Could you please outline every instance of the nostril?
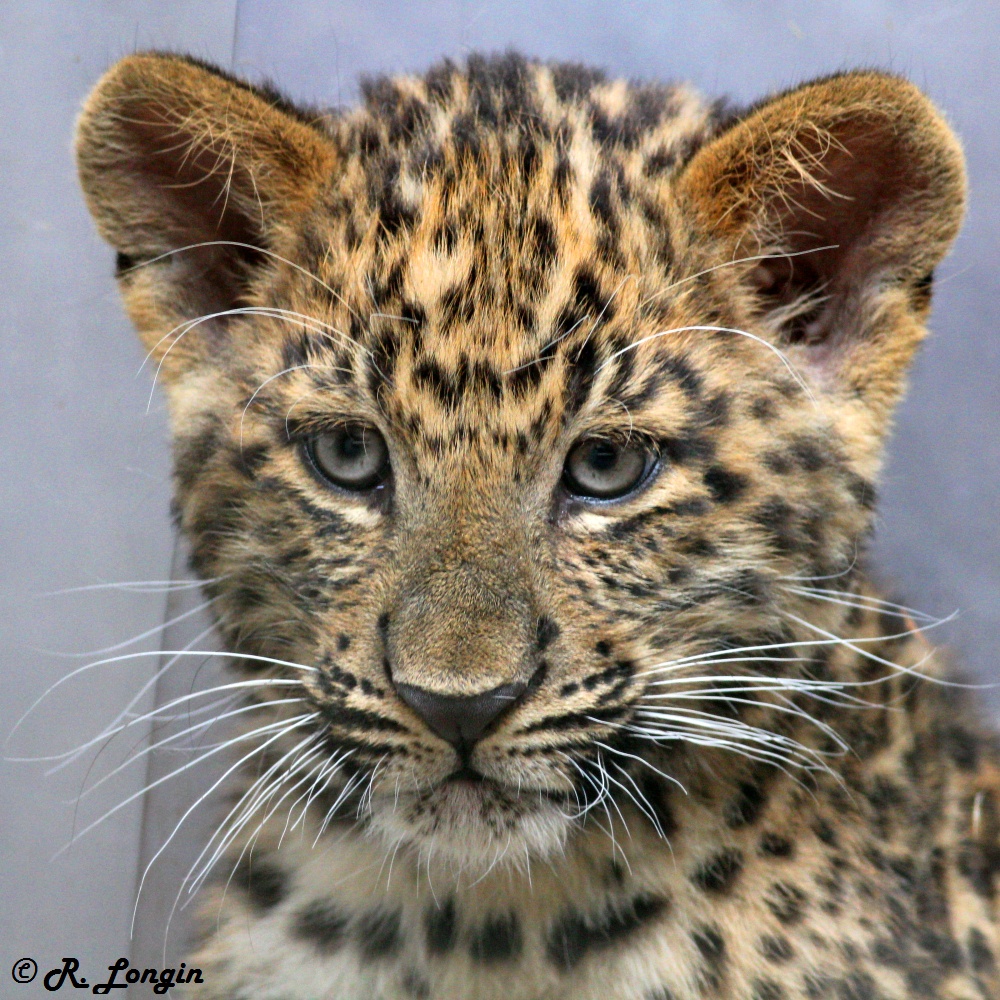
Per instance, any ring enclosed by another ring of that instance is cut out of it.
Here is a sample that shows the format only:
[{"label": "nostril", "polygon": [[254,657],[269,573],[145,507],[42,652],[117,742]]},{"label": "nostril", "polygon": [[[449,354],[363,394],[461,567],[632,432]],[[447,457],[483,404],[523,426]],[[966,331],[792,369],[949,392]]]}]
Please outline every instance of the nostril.
[{"label": "nostril", "polygon": [[442,695],[424,688],[402,683],[396,684],[396,689],[401,699],[415,711],[435,733],[461,751],[465,751],[482,736],[493,722],[514,705],[527,688],[527,683],[517,682],[503,685],[486,692],[470,696]]}]

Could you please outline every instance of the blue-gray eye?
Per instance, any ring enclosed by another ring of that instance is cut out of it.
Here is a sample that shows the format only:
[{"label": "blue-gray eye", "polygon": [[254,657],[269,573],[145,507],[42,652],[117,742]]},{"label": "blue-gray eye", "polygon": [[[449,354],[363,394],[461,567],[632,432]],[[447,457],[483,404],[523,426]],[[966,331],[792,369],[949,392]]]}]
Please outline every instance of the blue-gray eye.
[{"label": "blue-gray eye", "polygon": [[377,429],[367,424],[346,424],[332,430],[315,434],[307,444],[309,456],[316,470],[334,485],[346,490],[362,492],[374,489],[386,480],[390,472],[389,453],[385,440]]},{"label": "blue-gray eye", "polygon": [[637,441],[624,443],[610,439],[594,437],[581,440],[569,452],[564,466],[563,479],[566,489],[577,497],[602,500],[616,499],[631,493],[646,477],[656,462],[656,455],[650,448]]}]

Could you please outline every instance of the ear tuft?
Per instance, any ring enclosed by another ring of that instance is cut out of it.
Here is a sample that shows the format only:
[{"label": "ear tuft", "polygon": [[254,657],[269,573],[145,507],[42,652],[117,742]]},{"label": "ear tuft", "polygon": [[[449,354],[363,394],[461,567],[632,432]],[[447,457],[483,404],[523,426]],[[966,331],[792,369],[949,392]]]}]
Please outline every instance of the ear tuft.
[{"label": "ear tuft", "polygon": [[859,71],[813,82],[762,103],[697,153],[678,180],[678,193],[695,224],[716,236],[731,259],[765,256],[747,270],[780,341],[822,347],[826,360],[866,335],[862,303],[890,286],[905,287],[916,312],[927,310],[930,274],[951,245],[961,224],[966,196],[964,158],[956,138],[930,102],[908,81],[881,73]]},{"label": "ear tuft", "polygon": [[[260,250],[271,248],[315,199],[318,187],[331,176],[336,156],[321,129],[276,94],[244,84],[204,64],[178,56],[148,53],[125,57],[103,76],[86,102],[77,127],[76,150],[79,173],[86,200],[103,237],[116,249],[119,274],[128,273],[127,282],[142,284],[141,302],[129,301],[130,310],[145,334],[151,318],[169,305],[175,315],[191,317],[229,308],[240,301]],[[180,250],[152,275],[129,270],[139,264]]]}]

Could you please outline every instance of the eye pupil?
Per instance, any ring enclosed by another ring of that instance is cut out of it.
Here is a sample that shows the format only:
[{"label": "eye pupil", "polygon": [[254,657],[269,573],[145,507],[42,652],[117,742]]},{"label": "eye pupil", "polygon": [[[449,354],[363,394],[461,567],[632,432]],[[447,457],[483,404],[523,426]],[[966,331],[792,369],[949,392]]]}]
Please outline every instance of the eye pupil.
[{"label": "eye pupil", "polygon": [[364,433],[353,429],[348,429],[340,439],[340,449],[343,456],[347,461],[352,461],[363,455],[365,450],[364,445]]},{"label": "eye pupil", "polygon": [[602,472],[606,472],[613,469],[619,458],[619,450],[609,442],[597,442],[589,449],[588,461],[595,470]]},{"label": "eye pupil", "polygon": [[622,444],[612,440],[597,438],[589,438],[581,441],[570,451],[565,464],[563,478],[566,489],[575,496],[585,499],[607,500],[621,498],[632,491],[645,480],[656,463],[656,455],[654,449],[637,441]]},{"label": "eye pupil", "polygon": [[306,450],[313,468],[327,481],[340,488],[357,492],[369,491],[381,485],[388,477],[390,470],[388,448],[384,439],[377,429],[368,425],[352,424],[316,434],[307,442]]}]

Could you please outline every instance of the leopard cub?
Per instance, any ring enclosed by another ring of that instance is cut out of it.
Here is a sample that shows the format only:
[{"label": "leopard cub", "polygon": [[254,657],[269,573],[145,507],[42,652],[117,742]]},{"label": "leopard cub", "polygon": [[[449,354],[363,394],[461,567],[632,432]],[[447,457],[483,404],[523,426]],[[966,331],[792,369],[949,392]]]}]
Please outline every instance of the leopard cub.
[{"label": "leopard cub", "polygon": [[358,109],[322,114],[187,57],[141,53],[118,62],[95,87],[78,122],[77,151],[82,186],[100,232],[118,252],[118,285],[168,398],[174,433],[176,512],[244,694],[235,794],[192,882],[204,887],[205,936],[189,961],[203,970],[202,1000],[697,1000],[873,1000],[1000,997],[996,903],[1000,821],[995,743],[966,720],[913,619],[873,590],[864,571],[882,444],[928,315],[933,270],[957,235],[966,196],[962,151],[942,117],[912,84],[892,75],[859,71],[817,80],[737,112],[680,86],[626,83],[582,66],[534,62],[512,54],[440,63],[422,76],[368,79]]}]

